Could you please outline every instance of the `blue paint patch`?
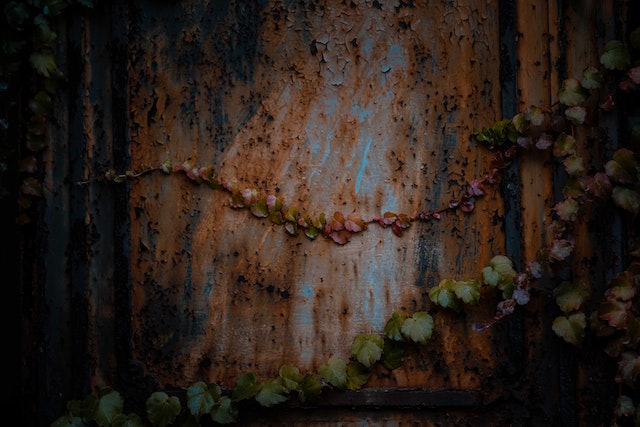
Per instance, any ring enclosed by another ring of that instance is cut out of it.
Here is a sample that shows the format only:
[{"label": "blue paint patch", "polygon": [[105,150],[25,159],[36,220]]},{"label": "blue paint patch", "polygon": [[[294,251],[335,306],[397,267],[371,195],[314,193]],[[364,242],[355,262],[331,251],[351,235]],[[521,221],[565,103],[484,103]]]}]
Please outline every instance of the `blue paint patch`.
[{"label": "blue paint patch", "polygon": [[357,195],[359,191],[361,184],[363,174],[367,164],[367,156],[370,149],[370,147],[372,143],[372,139],[373,138],[369,137],[364,153],[362,157],[362,161],[360,169],[357,176],[355,191]]},{"label": "blue paint patch", "polygon": [[315,292],[310,285],[306,285],[301,289],[300,294],[300,295],[306,298],[310,298],[314,296],[315,294]]}]

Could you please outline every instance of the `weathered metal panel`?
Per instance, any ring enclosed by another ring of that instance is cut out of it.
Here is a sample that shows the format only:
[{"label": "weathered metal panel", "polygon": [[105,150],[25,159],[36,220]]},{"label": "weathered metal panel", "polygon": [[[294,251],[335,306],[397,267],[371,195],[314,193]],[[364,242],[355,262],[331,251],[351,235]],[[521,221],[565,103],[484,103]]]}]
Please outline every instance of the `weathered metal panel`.
[{"label": "weathered metal panel", "polygon": [[[347,359],[355,335],[380,331],[394,310],[431,310],[427,290],[444,278],[477,278],[492,255],[506,252],[520,264],[530,260],[546,237],[544,209],[552,206],[559,184],[554,173],[540,173],[538,159],[527,158],[507,171],[503,184],[478,202],[474,214],[446,214],[441,221],[413,224],[401,237],[374,225],[342,247],[329,241],[287,236],[282,228],[230,207],[229,195],[194,184],[181,175],[148,174],[119,187],[99,182],[75,185],[108,168],[141,170],[169,160],[213,167],[220,177],[265,194],[282,195],[287,203],[308,214],[356,211],[367,219],[388,211],[410,214],[442,208],[461,193],[465,182],[484,175],[490,154],[471,140],[471,131],[533,104],[551,104],[563,76],[579,74],[585,61],[595,60],[591,43],[612,37],[592,31],[599,24],[608,32],[615,26],[616,2],[519,2],[478,0],[435,2],[198,1],[164,2],[143,1],[102,3],[96,13],[75,14],[61,25],[61,67],[69,72],[69,86],[57,101],[57,124],[51,128],[52,149],[46,157],[43,257],[36,262],[40,276],[29,327],[44,331],[25,348],[38,357],[26,385],[38,384],[38,402],[47,409],[42,417],[50,422],[68,400],[107,384],[144,399],[151,390],[184,388],[201,379],[231,387],[239,374],[251,371],[263,380],[273,377],[284,362],[312,372],[332,355]],[[577,390],[605,388],[613,375],[587,376],[586,367],[605,366],[602,359],[579,360],[585,370],[576,369],[576,356],[550,334],[550,301],[542,299],[481,335],[471,330],[472,322],[493,316],[492,304],[468,308],[461,314],[437,312],[434,338],[426,349],[411,350],[403,367],[392,372],[378,366],[365,390],[330,395],[317,407],[286,405],[279,411],[256,410],[241,421],[247,425],[329,425],[338,418],[345,425],[485,425],[562,420],[563,425],[581,424],[611,402],[595,402],[577,411]],[[585,231],[576,265],[590,283],[600,285],[612,274],[584,263],[592,254],[612,258],[618,254],[597,252],[600,240],[617,250],[622,229],[612,219],[611,234],[592,236]],[[566,57],[567,45],[578,47],[575,57]],[[616,132],[613,123],[603,134]]]},{"label": "weathered metal panel", "polygon": [[[412,215],[445,206],[462,192],[467,181],[485,173],[488,156],[471,142],[471,130],[499,118],[497,5],[479,1],[411,5],[368,2],[318,4],[310,2],[217,3],[195,2],[170,7],[139,3],[134,14],[135,28],[131,43],[130,100],[132,165],[158,165],[166,159],[213,166],[221,178],[266,194],[276,194],[308,214],[358,211],[366,219],[390,211]],[[291,237],[267,221],[254,219],[245,211],[233,211],[226,196],[191,184],[181,176],[150,177],[139,179],[131,186],[133,319],[133,356],[162,384],[187,384],[202,378],[232,386],[238,374],[254,370],[263,380],[276,374],[281,364],[292,363],[304,370],[314,370],[331,356],[349,358],[351,343],[357,334],[380,331],[394,310],[428,310],[427,290],[442,279],[477,277],[492,255],[503,251],[504,239],[493,218],[500,216],[501,200],[496,191],[478,206],[477,215],[454,214],[428,224],[414,224],[401,239],[375,225],[346,245]],[[471,310],[462,322],[445,315],[438,317],[434,343],[413,367],[388,373],[377,380],[386,385],[476,389],[493,370],[496,358],[481,356],[499,351],[493,343],[493,333],[472,334],[471,323],[493,314]]]}]

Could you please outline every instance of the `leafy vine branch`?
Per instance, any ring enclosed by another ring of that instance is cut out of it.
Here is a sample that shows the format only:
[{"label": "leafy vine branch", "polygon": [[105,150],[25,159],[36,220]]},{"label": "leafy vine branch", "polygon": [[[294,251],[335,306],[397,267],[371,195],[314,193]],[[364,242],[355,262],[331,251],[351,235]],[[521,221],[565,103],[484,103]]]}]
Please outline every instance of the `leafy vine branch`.
[{"label": "leafy vine branch", "polygon": [[[276,377],[263,383],[252,373],[241,374],[232,390],[225,392],[217,384],[198,382],[187,389],[186,409],[179,398],[160,391],[153,393],[146,401],[146,417],[153,426],[196,424],[207,414],[216,424],[236,423],[241,402],[253,399],[265,407],[280,404],[296,394],[302,403],[319,398],[324,389],[355,390],[367,384],[374,365],[379,363],[389,370],[402,366],[407,345],[427,345],[433,333],[435,310],[462,310],[465,304],[478,304],[484,288],[493,288],[502,292],[493,318],[473,326],[476,331],[483,331],[531,300],[535,282],[558,268],[566,268],[575,247],[575,225],[594,213],[594,207],[612,205],[628,215],[632,236],[638,235],[635,223],[640,212],[640,166],[631,148],[640,138],[640,118],[629,115],[629,134],[599,171],[588,170],[578,152],[580,142],[575,132],[578,127],[596,126],[600,115],[615,111],[619,99],[626,96],[629,108],[637,107],[640,88],[640,66],[637,59],[640,46],[640,28],[630,33],[630,50],[624,42],[615,40],[608,43],[600,59],[601,67],[587,67],[581,78],[566,78],[558,94],[558,102],[547,109],[533,106],[514,116],[474,132],[474,138],[494,151],[485,177],[467,183],[463,194],[437,211],[424,211],[415,216],[388,212],[368,220],[354,212],[312,217],[300,214],[295,207],[286,207],[282,197],[259,195],[256,189],[241,189],[235,184],[218,178],[211,167],[197,167],[190,161],[175,165],[166,160],[160,167],[119,174],[111,169],[98,179],[119,183],[151,172],[184,173],[191,181],[230,193],[230,207],[249,210],[253,215],[283,226],[288,234],[297,235],[302,231],[310,240],[322,236],[342,245],[374,223],[391,230],[398,236],[415,221],[438,220],[443,213],[458,210],[468,213],[474,211],[475,201],[485,194],[486,186],[499,183],[503,171],[522,154],[535,150],[550,151],[567,176],[562,195],[549,213],[551,240],[518,273],[508,255],[496,255],[482,271],[481,278],[462,280],[445,278],[427,293],[433,305],[432,312],[395,312],[387,321],[381,334],[361,334],[353,340],[349,361],[331,357],[316,373],[303,374],[294,365],[284,364]],[[588,330],[602,340],[604,352],[617,361],[618,369],[615,380],[620,386],[617,404],[613,409],[612,424],[617,425],[623,419],[638,425],[640,418],[637,384],[640,366],[640,247],[629,246],[629,267],[615,276],[594,311],[588,317],[584,310],[591,289],[577,278],[560,281],[550,292],[561,313],[553,322],[552,329],[560,337],[579,349]],[[83,426],[93,422],[101,426],[143,426],[142,417],[136,414],[123,415],[124,398],[116,391],[108,387],[82,401],[69,401],[66,414],[53,423],[52,427],[72,425]],[[600,93],[606,80],[617,82],[616,96]]]}]

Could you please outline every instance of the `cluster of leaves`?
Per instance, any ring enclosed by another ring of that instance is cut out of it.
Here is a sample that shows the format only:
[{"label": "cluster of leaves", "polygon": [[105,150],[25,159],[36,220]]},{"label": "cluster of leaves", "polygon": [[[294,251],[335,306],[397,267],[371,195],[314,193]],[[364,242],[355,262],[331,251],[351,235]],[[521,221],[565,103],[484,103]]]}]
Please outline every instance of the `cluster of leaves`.
[{"label": "cluster of leaves", "polygon": [[[296,236],[302,233],[309,239],[314,240],[321,236],[341,245],[348,243],[353,236],[368,229],[369,224],[375,223],[384,228],[390,228],[395,235],[401,237],[404,230],[410,227],[414,221],[440,220],[443,212],[460,210],[466,214],[474,210],[476,200],[485,195],[485,184],[492,184],[498,182],[495,173],[498,169],[494,167],[494,175],[488,175],[482,180],[476,179],[466,184],[464,192],[460,196],[460,200],[451,198],[446,207],[433,211],[422,211],[415,216],[392,212],[384,212],[381,216],[365,219],[355,211],[344,213],[336,210],[331,216],[323,212],[315,216],[301,213],[297,207],[285,205],[284,197],[271,194],[262,196],[256,188],[240,188],[237,183],[219,178],[211,166],[202,167],[194,165],[191,159],[177,165],[166,159],[159,168],[147,168],[139,172],[129,171],[118,173],[111,168],[98,178],[118,184],[154,171],[161,171],[167,174],[182,173],[197,184],[204,184],[214,190],[229,192],[230,198],[230,206],[235,209],[248,209],[254,217],[268,219],[272,224],[282,226],[288,234]],[[83,185],[91,182],[91,180],[78,183]]]},{"label": "cluster of leaves", "polygon": [[146,401],[146,421],[137,413],[124,414],[124,399],[120,393],[109,387],[105,387],[96,394],[92,394],[81,400],[68,401],[66,413],[52,423],[51,427],[73,426],[77,427],[93,425],[120,427],[143,427],[147,420],[151,425],[161,427],[172,425],[198,426],[207,415],[213,422],[220,424],[237,423],[239,415],[239,406],[242,402],[253,401],[264,407],[270,407],[287,402],[294,394],[302,402],[312,402],[319,398],[325,389],[354,390],[362,388],[369,380],[374,365],[381,362],[387,369],[394,370],[403,364],[406,344],[427,345],[432,335],[434,323],[431,315],[426,312],[416,312],[410,316],[404,312],[395,312],[385,325],[383,334],[361,334],[354,339],[351,347],[352,355],[348,361],[333,357],[319,367],[318,374],[304,374],[294,365],[282,365],[277,376],[262,383],[253,373],[241,374],[232,390],[224,393],[218,384],[199,381],[187,389],[186,402],[181,401],[179,397],[162,391],[153,392]]},{"label": "cluster of leaves", "polygon": [[[555,159],[562,165],[567,177],[562,193],[563,198],[554,205],[549,231],[553,238],[551,243],[540,249],[535,260],[527,265],[527,271],[514,276],[513,282],[502,283],[495,281],[499,288],[506,291],[497,309],[496,320],[513,310],[505,310],[505,305],[511,307],[528,301],[531,282],[543,274],[543,265],[553,270],[557,267],[564,267],[574,250],[574,225],[594,211],[590,207],[610,203],[627,212],[632,236],[638,231],[634,227],[640,208],[640,167],[630,146],[636,146],[640,138],[640,117],[635,117],[633,111],[628,112],[628,138],[617,142],[622,145],[604,165],[604,170],[596,172],[588,171],[578,153],[574,131],[576,127],[596,125],[599,114],[605,114],[615,108],[618,100],[626,96],[628,105],[637,107],[637,97],[640,90],[640,27],[631,33],[629,46],[618,40],[608,42],[600,59],[600,68],[587,67],[581,79],[571,78],[565,80],[558,95],[558,109],[545,109],[532,107],[510,119],[501,120],[492,127],[476,131],[476,138],[493,149],[512,153],[514,149],[551,150]],[[605,352],[618,360],[617,382],[631,390],[638,390],[637,378],[640,371],[640,330],[638,290],[640,283],[640,264],[636,261],[640,255],[640,250],[629,241],[630,267],[616,276],[611,282],[596,310],[589,315],[584,311],[585,303],[591,295],[588,286],[579,280],[561,282],[551,292],[562,314],[553,320],[552,330],[567,342],[580,347],[589,328],[596,336],[606,339]],[[635,425],[640,424],[640,404],[621,391],[614,417],[633,417]],[[604,96],[601,92],[607,76],[617,82],[618,96]],[[482,271],[486,281],[491,279],[491,272]],[[504,265],[498,269],[508,270],[508,266]]]},{"label": "cluster of leaves", "polygon": [[[21,225],[32,221],[29,212],[35,200],[43,195],[42,185],[37,176],[39,162],[36,156],[48,147],[47,126],[53,110],[52,97],[64,81],[64,76],[57,64],[55,54],[57,35],[54,29],[56,19],[70,6],[77,4],[92,8],[95,0],[15,0],[4,3],[3,14],[2,31],[3,42],[0,54],[0,92],[4,117],[0,117],[1,175],[11,169],[15,158],[18,162],[18,171],[21,175],[18,193],[18,203],[19,209],[17,221]],[[25,75],[33,75],[33,93],[28,103],[28,111],[23,113],[28,117],[27,123],[15,124],[24,128],[24,137],[21,129],[10,130],[10,121],[8,117],[20,109],[21,85],[26,84]],[[0,189],[0,196],[5,196],[13,192],[4,187],[6,183]]]}]

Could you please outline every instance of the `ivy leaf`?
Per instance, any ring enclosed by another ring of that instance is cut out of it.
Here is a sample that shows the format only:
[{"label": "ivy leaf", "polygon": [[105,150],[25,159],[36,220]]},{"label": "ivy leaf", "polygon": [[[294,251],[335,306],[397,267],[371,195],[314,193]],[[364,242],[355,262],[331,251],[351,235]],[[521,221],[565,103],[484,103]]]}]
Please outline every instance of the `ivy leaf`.
[{"label": "ivy leaf", "polygon": [[360,363],[366,367],[369,368],[381,358],[383,350],[384,344],[383,338],[377,334],[361,334],[355,338],[351,348],[352,352]]},{"label": "ivy leaf", "polygon": [[300,372],[298,368],[292,365],[283,365],[279,371],[279,375],[282,379],[282,384],[289,390],[297,390],[304,377]]},{"label": "ivy leaf", "polygon": [[630,301],[625,302],[616,300],[611,300],[602,303],[598,308],[598,314],[601,319],[607,321],[609,325],[617,329],[625,328],[629,309],[632,306]]},{"label": "ivy leaf", "polygon": [[251,398],[261,389],[262,385],[257,379],[253,373],[244,373],[237,379],[235,387],[232,391],[231,398],[235,402]]},{"label": "ivy leaf", "polygon": [[455,280],[451,279],[443,279],[439,284],[439,285],[429,290],[428,295],[431,301],[440,306],[444,308],[450,308],[456,311],[460,309],[459,303],[454,291],[452,289],[455,284]]},{"label": "ivy leaf", "polygon": [[640,359],[635,352],[623,352],[620,359],[618,363],[618,374],[616,380],[618,382],[623,382],[633,388],[636,379],[640,373]]},{"label": "ivy leaf", "polygon": [[238,410],[234,403],[230,398],[226,396],[222,396],[211,412],[211,417],[214,422],[221,424],[230,424],[238,422]]},{"label": "ivy leaf", "polygon": [[366,384],[370,377],[371,373],[370,369],[359,363],[350,362],[346,367],[347,381],[347,388],[350,390],[357,390],[361,388]]},{"label": "ivy leaf", "polygon": [[52,423],[50,427],[86,427],[87,425],[81,417],[74,416],[70,415],[63,415],[57,419]]},{"label": "ivy leaf", "polygon": [[301,402],[313,401],[321,394],[322,390],[322,383],[319,378],[310,374],[306,374],[300,384],[299,393],[298,395]]},{"label": "ivy leaf", "polygon": [[121,413],[124,405],[124,400],[120,393],[108,387],[101,389],[94,403],[93,410],[93,418],[99,426],[109,426],[115,416]]},{"label": "ivy leaf", "polygon": [[266,199],[262,198],[258,199],[255,203],[250,206],[250,210],[253,215],[259,218],[265,218],[269,216],[269,210],[266,201]]},{"label": "ivy leaf", "polygon": [[608,300],[612,300],[629,301],[635,297],[636,293],[636,288],[634,285],[634,274],[627,270],[618,274],[611,282],[611,287],[605,291],[605,295]]},{"label": "ivy leaf", "polygon": [[557,203],[553,208],[553,209],[561,220],[566,221],[574,221],[577,219],[580,206],[578,202],[575,199],[569,198],[564,200]]},{"label": "ivy leaf", "polygon": [[579,347],[583,340],[585,334],[586,322],[585,314],[581,312],[577,312],[567,316],[560,316],[555,319],[552,324],[552,329],[558,336],[563,338],[567,342]]},{"label": "ivy leaf", "polygon": [[587,116],[587,112],[586,108],[578,105],[574,105],[566,109],[564,113],[566,118],[571,122],[576,125],[582,125],[585,121]]},{"label": "ivy leaf", "polygon": [[579,105],[586,101],[588,95],[588,91],[583,88],[578,80],[574,78],[569,78],[564,80],[562,87],[558,94],[559,101],[563,104],[569,107]]},{"label": "ivy leaf", "polygon": [[36,178],[32,177],[26,177],[22,182],[20,188],[20,193],[27,196],[40,197],[44,196],[44,192],[41,185]]},{"label": "ivy leaf", "polygon": [[200,381],[192,385],[187,391],[187,405],[193,415],[199,417],[206,413],[209,413],[219,399],[221,394],[219,386],[215,384],[208,385],[204,382]]},{"label": "ivy leaf", "polygon": [[179,399],[175,396],[170,397],[164,392],[153,392],[146,402],[146,407],[148,419],[155,426],[165,427],[172,424],[181,411],[181,404]]},{"label": "ivy leaf", "polygon": [[616,40],[610,40],[604,47],[605,52],[601,55],[600,60],[601,64],[610,70],[618,70],[622,71],[628,68],[631,61],[630,56],[623,42]]},{"label": "ivy leaf", "polygon": [[29,102],[29,108],[33,113],[38,114],[45,116],[50,115],[53,109],[53,105],[51,97],[47,92],[41,90],[37,92],[34,96]]},{"label": "ivy leaf", "polygon": [[367,229],[367,225],[361,217],[355,212],[350,212],[344,222],[344,227],[348,230],[355,233],[362,231]]},{"label": "ivy leaf", "polygon": [[489,266],[483,268],[482,272],[483,282],[491,286],[496,287],[503,290],[509,285],[513,283],[513,279],[516,275],[512,261],[507,257],[503,255],[495,255],[490,261]]},{"label": "ivy leaf", "polygon": [[593,177],[589,177],[585,184],[585,189],[591,194],[595,197],[602,199],[606,199],[611,195],[613,186],[612,185],[607,174],[602,172],[597,172]]},{"label": "ivy leaf", "polygon": [[393,370],[399,367],[404,363],[404,359],[405,349],[403,344],[399,341],[391,339],[385,339],[384,344],[382,358],[381,360],[384,366],[388,369]]},{"label": "ivy leaf", "polygon": [[540,107],[535,106],[531,106],[525,110],[525,115],[526,119],[530,121],[531,125],[537,127],[541,126],[545,123],[546,119],[544,112]]},{"label": "ivy leaf", "polygon": [[384,329],[384,335],[391,340],[398,341],[402,341],[403,337],[401,331],[402,325],[407,317],[407,315],[405,312],[397,311],[392,314],[390,319],[386,323]]},{"label": "ivy leaf", "polygon": [[604,76],[596,67],[590,66],[583,72],[583,78],[580,82],[583,87],[587,89],[598,89],[603,86],[604,80]]},{"label": "ivy leaf", "polygon": [[263,407],[270,407],[286,401],[289,399],[289,390],[283,383],[283,379],[279,377],[274,379],[267,381],[255,396],[255,398]]},{"label": "ivy leaf", "polygon": [[54,55],[49,52],[35,52],[30,55],[29,60],[31,64],[36,71],[43,76],[48,78],[52,77],[53,73],[57,70],[57,66]]},{"label": "ivy leaf", "polygon": [[456,281],[453,286],[453,290],[456,296],[460,299],[467,304],[476,304],[480,297],[480,284],[478,281],[471,279],[473,280],[461,281]]},{"label": "ivy leaf", "polygon": [[545,150],[553,146],[555,142],[555,140],[551,134],[544,132],[539,136],[537,140],[535,145],[537,149],[544,150]]},{"label": "ivy leaf", "polygon": [[614,186],[612,193],[612,198],[615,204],[621,208],[636,215],[640,212],[640,194],[635,190],[630,188],[619,186]]},{"label": "ivy leaf", "polygon": [[[120,414],[116,415],[112,421],[111,427],[144,427],[145,425],[142,419],[139,415],[133,413],[128,415]],[[87,426],[84,423],[78,426]],[[71,427],[69,424],[67,427]]]},{"label": "ivy leaf", "polygon": [[549,254],[550,260],[555,260],[560,261],[565,259],[570,256],[573,250],[574,245],[571,241],[564,239],[554,239],[550,247]]},{"label": "ivy leaf", "polygon": [[614,154],[612,159],[605,164],[605,172],[616,182],[624,184],[630,184],[635,183],[638,179],[638,170],[636,161],[632,151],[623,148],[616,151]]},{"label": "ivy leaf", "polygon": [[319,373],[327,382],[341,390],[345,390],[347,387],[347,363],[338,358],[332,357],[327,362],[319,367]]},{"label": "ivy leaf", "polygon": [[294,236],[297,235],[298,231],[297,223],[288,221],[286,221],[284,225],[284,227],[287,233]]},{"label": "ivy leaf", "polygon": [[425,344],[431,338],[434,325],[432,317],[426,312],[416,312],[410,317],[406,319],[402,326],[401,330],[402,334],[416,343]]},{"label": "ivy leaf", "polygon": [[7,23],[12,27],[16,28],[22,25],[29,17],[29,11],[25,2],[9,1],[4,7],[4,12]]},{"label": "ivy leaf", "polygon": [[576,141],[574,137],[566,134],[565,133],[561,133],[556,140],[554,146],[553,152],[554,156],[559,157],[564,157],[570,155],[576,154]]},{"label": "ivy leaf", "polygon": [[625,417],[634,415],[635,408],[633,402],[633,401],[630,397],[625,395],[618,396],[618,398],[615,410],[616,415],[620,417]]},{"label": "ivy leaf", "polygon": [[581,306],[587,298],[589,293],[588,289],[583,283],[573,283],[568,281],[564,281],[557,287],[553,291],[553,295],[557,304],[564,314],[579,310]]}]

